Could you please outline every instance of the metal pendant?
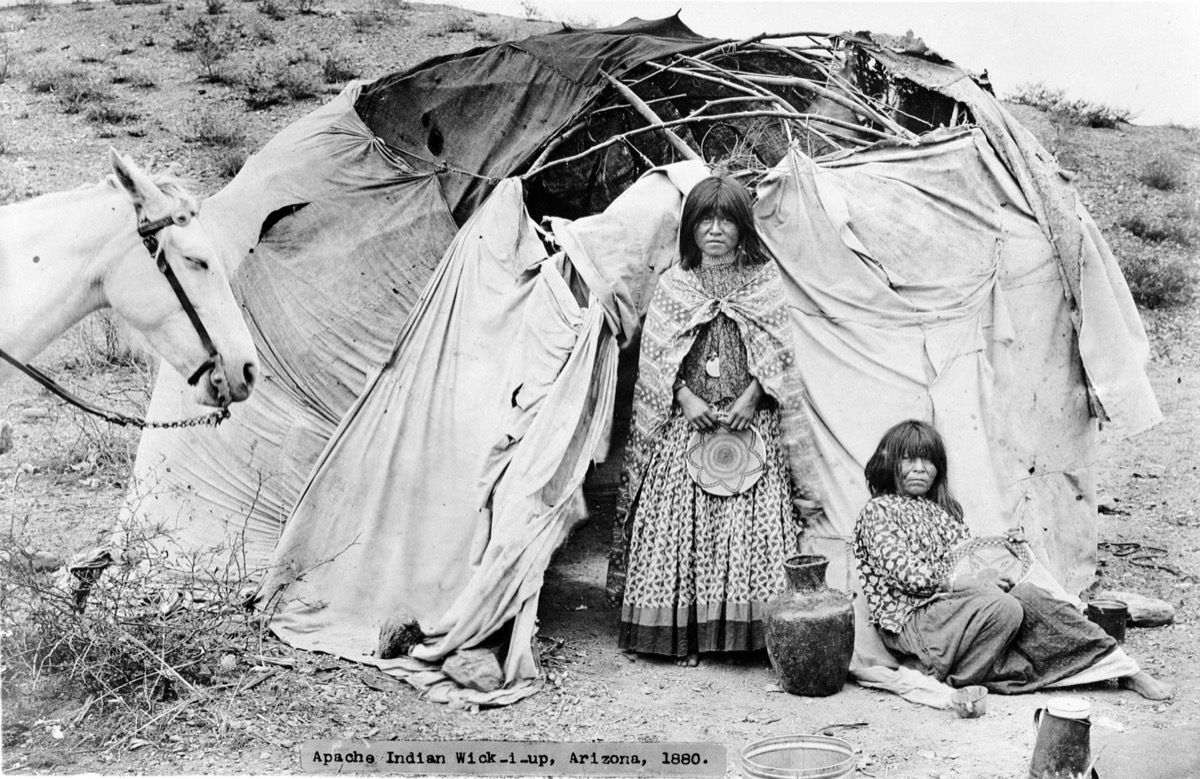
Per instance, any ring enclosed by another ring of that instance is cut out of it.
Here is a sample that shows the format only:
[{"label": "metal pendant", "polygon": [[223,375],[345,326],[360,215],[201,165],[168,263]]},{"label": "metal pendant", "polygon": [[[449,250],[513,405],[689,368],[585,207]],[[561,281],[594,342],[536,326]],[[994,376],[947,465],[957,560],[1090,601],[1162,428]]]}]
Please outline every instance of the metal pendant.
[{"label": "metal pendant", "polygon": [[719,378],[721,374],[719,357],[714,356],[708,359],[705,364],[705,371],[708,376],[715,378]]}]

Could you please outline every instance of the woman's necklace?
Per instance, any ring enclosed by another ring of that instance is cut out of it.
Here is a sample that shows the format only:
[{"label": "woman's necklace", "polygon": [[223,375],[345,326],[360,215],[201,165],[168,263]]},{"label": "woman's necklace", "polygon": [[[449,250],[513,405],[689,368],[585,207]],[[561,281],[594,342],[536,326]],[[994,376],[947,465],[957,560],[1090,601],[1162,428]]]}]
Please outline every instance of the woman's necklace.
[{"label": "woman's necklace", "polygon": [[736,250],[733,250],[723,255],[717,256],[712,256],[705,254],[701,254],[701,266],[707,268],[718,268],[731,266],[734,262],[736,258]]},{"label": "woman's necklace", "polygon": [[[713,378],[721,377],[720,338],[713,338],[708,358],[705,362],[704,366],[706,374]],[[707,269],[722,269],[731,267],[735,261],[737,254],[736,249],[723,255],[713,256],[702,254],[701,259],[701,267]]]}]

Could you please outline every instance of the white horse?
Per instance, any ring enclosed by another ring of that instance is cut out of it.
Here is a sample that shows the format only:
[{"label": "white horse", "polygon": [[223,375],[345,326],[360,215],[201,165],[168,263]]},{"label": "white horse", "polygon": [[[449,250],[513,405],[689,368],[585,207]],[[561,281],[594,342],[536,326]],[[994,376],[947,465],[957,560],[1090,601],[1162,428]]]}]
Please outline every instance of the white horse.
[{"label": "white horse", "polygon": [[[254,344],[233,293],[223,264],[198,217],[198,203],[174,177],[150,178],[129,160],[110,149],[111,176],[99,184],[0,207],[0,349],[25,363],[90,312],[110,306],[194,387],[194,399],[203,405],[224,407],[249,397],[259,370]],[[0,383],[16,371],[0,360]]]}]

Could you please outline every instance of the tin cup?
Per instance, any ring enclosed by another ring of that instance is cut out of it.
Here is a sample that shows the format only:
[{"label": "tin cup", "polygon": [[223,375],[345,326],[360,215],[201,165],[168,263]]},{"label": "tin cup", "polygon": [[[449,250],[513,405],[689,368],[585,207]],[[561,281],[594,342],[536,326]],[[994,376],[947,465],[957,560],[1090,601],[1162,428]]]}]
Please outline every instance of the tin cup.
[{"label": "tin cup", "polygon": [[1086,609],[1086,615],[1088,619],[1099,626],[1119,643],[1124,642],[1128,617],[1128,605],[1123,601],[1112,599],[1097,599],[1089,602]]},{"label": "tin cup", "polygon": [[951,697],[952,706],[959,717],[964,718],[975,718],[983,716],[986,712],[987,694],[987,688],[979,685],[972,685],[954,691]]}]

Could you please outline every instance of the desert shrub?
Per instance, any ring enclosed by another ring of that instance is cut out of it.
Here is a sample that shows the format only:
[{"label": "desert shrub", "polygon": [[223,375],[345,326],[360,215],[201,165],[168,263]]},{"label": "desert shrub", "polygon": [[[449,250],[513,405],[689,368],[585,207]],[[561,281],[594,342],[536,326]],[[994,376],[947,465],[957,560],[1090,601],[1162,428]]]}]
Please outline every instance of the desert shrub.
[{"label": "desert shrub", "polygon": [[0,553],[6,569],[0,580],[0,644],[5,660],[6,705],[15,697],[65,693],[89,701],[79,716],[93,710],[122,718],[124,727],[114,728],[109,738],[123,741],[153,725],[167,724],[181,709],[174,701],[206,697],[205,689],[236,676],[240,655],[259,650],[261,643],[260,623],[245,607],[250,585],[240,553],[224,552],[179,568],[166,569],[166,557],[159,552],[163,539],[150,531],[127,534],[122,551],[95,550],[76,564],[47,572],[46,556],[33,554],[28,539],[10,533],[0,539]]},{"label": "desert shrub", "polygon": [[1120,262],[1121,268],[1134,300],[1139,306],[1149,309],[1171,308],[1188,305],[1195,297],[1197,272],[1190,258],[1169,255],[1151,247],[1144,247],[1134,258]]},{"label": "desert shrub", "polygon": [[541,18],[541,9],[534,3],[529,0],[521,0],[520,6],[527,20],[537,20]]},{"label": "desert shrub", "polygon": [[1139,214],[1118,219],[1118,225],[1144,241],[1154,243],[1173,242],[1183,246],[1192,246],[1196,241],[1199,230],[1195,222],[1175,214],[1169,214],[1161,218],[1154,218]]},{"label": "desert shrub", "polygon": [[91,105],[104,103],[113,96],[90,74],[81,70],[68,68],[51,68],[33,77],[29,87],[36,92],[53,94],[61,102],[65,113],[78,113],[85,110]]},{"label": "desert shrub", "polygon": [[112,83],[117,84],[122,84],[141,89],[150,89],[155,88],[157,84],[152,75],[145,71],[138,69],[133,69],[119,68],[114,74],[112,78]]},{"label": "desert shrub", "polygon": [[339,84],[356,78],[360,75],[360,71],[348,57],[340,52],[334,51],[327,55],[322,62],[322,71],[325,82],[332,84]]},{"label": "desert shrub", "polygon": [[185,26],[186,36],[175,41],[174,47],[176,51],[193,53],[200,65],[203,77],[210,81],[220,81],[219,65],[234,52],[234,37],[231,31],[218,22],[199,17],[190,24]]},{"label": "desert shrub", "polygon": [[1047,112],[1060,114],[1064,120],[1079,126],[1095,128],[1112,128],[1133,118],[1133,111],[1091,101],[1068,99],[1063,89],[1049,87],[1041,82],[1021,84],[1004,98],[1011,102],[1037,108]]},{"label": "desert shrub", "polygon": [[273,31],[267,26],[261,23],[257,23],[254,27],[253,32],[253,37],[257,42],[270,44],[276,42],[276,37]]},{"label": "desert shrub", "polygon": [[350,14],[350,19],[353,30],[359,34],[363,34],[380,25],[386,22],[386,16],[382,15],[376,8],[372,7],[364,10],[356,11]]},{"label": "desert shrub", "polygon": [[231,179],[239,173],[246,161],[246,152],[240,148],[221,149],[214,158],[214,164],[218,174],[227,179]]},{"label": "desert shrub", "polygon": [[119,125],[137,121],[140,117],[138,113],[125,107],[118,102],[101,102],[90,106],[83,112],[88,120],[96,124]]},{"label": "desert shrub", "polygon": [[151,352],[143,346],[140,340],[132,335],[127,325],[111,310],[105,309],[87,318],[71,331],[77,353],[82,356],[84,366],[88,368],[148,368],[152,363]]},{"label": "desert shrub", "polygon": [[29,0],[21,5],[24,12],[25,19],[30,22],[39,20],[48,15],[51,7],[49,0]]},{"label": "desert shrub", "polygon": [[250,107],[258,109],[308,98],[319,93],[322,81],[322,67],[306,51],[283,61],[264,58],[257,59],[243,75],[241,81],[245,91],[244,100]]},{"label": "desert shrub", "polygon": [[286,19],[286,12],[283,7],[275,0],[257,0],[256,9],[259,13],[269,17],[271,20],[280,21]]},{"label": "desert shrub", "polygon": [[295,0],[298,13],[306,15],[314,14],[318,12],[321,0]]},{"label": "desert shrub", "polygon": [[245,134],[234,122],[231,118],[209,110],[205,110],[196,115],[191,124],[190,132],[187,136],[188,140],[215,147],[232,148],[241,146],[245,141]]},{"label": "desert shrub", "polygon": [[163,0],[113,0],[114,5],[121,6],[148,5],[154,5],[163,2]]},{"label": "desert shrub", "polygon": [[454,14],[442,24],[435,34],[469,33],[475,30],[474,24],[471,18],[467,16],[459,14]]},{"label": "desert shrub", "polygon": [[502,33],[491,27],[487,27],[475,30],[475,37],[481,41],[485,42],[498,43],[504,39]]},{"label": "desert shrub", "polygon": [[1168,152],[1161,152],[1144,162],[1138,174],[1138,179],[1146,185],[1159,190],[1169,191],[1182,188],[1186,181],[1186,167],[1184,162],[1178,155]]},{"label": "desert shrub", "polygon": [[79,55],[79,60],[81,64],[102,64],[108,61],[110,55],[104,51],[91,49],[93,50],[86,50]]},{"label": "desert shrub", "polygon": [[222,0],[205,0],[205,5],[206,13],[213,16],[222,14],[226,12],[226,3]]}]

